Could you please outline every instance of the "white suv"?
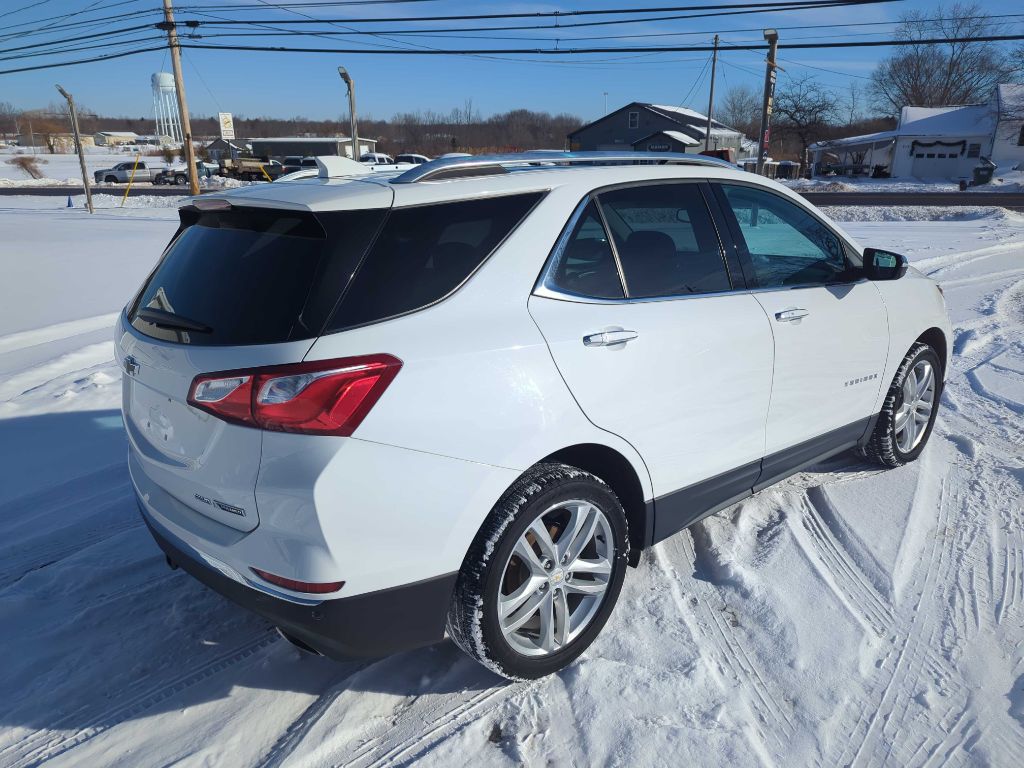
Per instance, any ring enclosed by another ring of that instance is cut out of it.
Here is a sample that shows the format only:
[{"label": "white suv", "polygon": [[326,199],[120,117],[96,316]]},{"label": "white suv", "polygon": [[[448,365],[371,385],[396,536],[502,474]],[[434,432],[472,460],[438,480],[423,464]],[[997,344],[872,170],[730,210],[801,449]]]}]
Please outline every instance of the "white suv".
[{"label": "white suv", "polygon": [[780,185],[709,158],[667,154],[545,154],[439,159],[407,171],[332,178],[326,164],[318,178],[203,195],[181,209],[181,228],[117,325],[115,346],[125,373],[123,410],[130,443],[130,470],[143,516],[169,560],[229,598],[271,620],[293,643],[333,657],[383,655],[450,637],[466,652],[507,678],[534,678],[564,667],[592,642],[613,610],[628,564],[636,564],[642,549],[814,462],[854,447],[886,467],[917,458],[934,423],[950,349],[950,330],[940,290],[895,253],[861,248],[806,202]]}]

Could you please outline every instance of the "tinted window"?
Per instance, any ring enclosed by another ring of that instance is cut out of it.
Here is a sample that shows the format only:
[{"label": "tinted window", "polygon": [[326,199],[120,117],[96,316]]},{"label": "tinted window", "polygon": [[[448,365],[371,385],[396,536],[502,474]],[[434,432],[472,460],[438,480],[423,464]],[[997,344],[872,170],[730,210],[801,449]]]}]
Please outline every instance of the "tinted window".
[{"label": "tinted window", "polygon": [[577,295],[600,298],[624,298],[624,293],[610,245],[595,203],[590,201],[567,240],[563,242],[560,251],[555,254],[551,282],[559,289]]},{"label": "tinted window", "polygon": [[[182,228],[142,290],[129,315],[133,326],[146,335],[170,341],[200,345],[234,345],[275,343],[312,338],[319,334],[366,248],[376,233],[386,211],[378,210],[327,213],[315,217],[307,213],[262,210],[252,211],[198,212],[194,209],[182,209]],[[144,308],[162,310],[209,327],[209,332],[188,331],[158,326],[137,315]]]},{"label": "tinted window", "polygon": [[334,331],[379,320],[422,308],[443,298],[463,283],[513,229],[541,197],[541,193],[529,194],[396,209],[391,211],[378,237],[359,268],[328,327]]},{"label": "tinted window", "polygon": [[850,277],[850,266],[840,239],[831,230],[800,206],[772,193],[748,187],[722,185],[728,204],[735,217],[749,256],[757,287],[777,287],[835,282]]},{"label": "tinted window", "polygon": [[716,231],[699,188],[693,184],[662,184],[620,189],[602,193],[599,198],[617,249],[629,297],[652,297],[724,291],[731,288]]}]

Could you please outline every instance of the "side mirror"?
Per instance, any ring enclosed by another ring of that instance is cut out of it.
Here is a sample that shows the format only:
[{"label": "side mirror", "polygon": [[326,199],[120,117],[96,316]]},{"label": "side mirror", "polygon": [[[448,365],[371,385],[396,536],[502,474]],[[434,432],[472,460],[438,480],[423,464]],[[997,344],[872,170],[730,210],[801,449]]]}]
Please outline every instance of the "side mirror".
[{"label": "side mirror", "polygon": [[908,268],[908,262],[905,256],[891,252],[873,248],[866,248],[863,253],[864,273],[867,278],[874,281],[895,280],[904,276]]}]

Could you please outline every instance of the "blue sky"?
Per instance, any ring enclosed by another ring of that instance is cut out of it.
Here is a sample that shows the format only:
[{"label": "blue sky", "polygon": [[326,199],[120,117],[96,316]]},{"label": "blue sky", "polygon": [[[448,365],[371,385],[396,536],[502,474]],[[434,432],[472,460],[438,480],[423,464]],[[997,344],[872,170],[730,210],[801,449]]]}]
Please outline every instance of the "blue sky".
[{"label": "blue sky", "polygon": [[[590,120],[603,113],[606,93],[609,110],[635,100],[688,106],[704,111],[707,105],[707,57],[704,53],[608,54],[564,58],[554,61],[535,55],[499,57],[389,56],[236,52],[195,50],[185,52],[185,79],[191,113],[205,115],[224,110],[246,116],[336,118],[345,112],[344,91],[335,70],[342,63],[356,78],[360,114],[385,118],[402,111],[433,110],[445,112],[468,101],[484,116],[519,107],[575,114]],[[865,85],[875,63],[892,49],[784,50],[788,39],[877,39],[893,27],[784,29],[795,26],[894,22],[905,10],[918,9],[934,13],[938,3],[905,0],[889,4],[591,27],[561,32],[562,47],[709,43],[714,32],[721,32],[723,43],[760,40],[760,31],[732,31],[779,27],[782,78],[812,74],[844,100],[853,81]],[[165,49],[132,57],[35,72],[0,75],[0,99],[23,108],[42,107],[58,98],[53,84],[59,82],[82,104],[102,114],[139,117],[151,115],[150,74],[171,66]],[[61,34],[85,34],[159,20],[157,16],[126,18],[122,14],[159,7],[159,0],[122,0],[118,7],[101,10],[119,0],[44,0],[33,9],[11,13],[31,0],[2,0],[0,15],[0,53],[11,47],[61,38],[53,35],[1,39],[5,35],[36,30],[44,19],[97,6],[97,11],[78,20],[121,14],[118,20]],[[302,9],[300,13],[323,18],[343,18],[541,11],[628,7],[628,0],[581,0],[528,3],[435,0],[414,3]],[[330,47],[417,45],[436,47],[551,47],[556,30],[494,32],[490,34],[526,39],[491,41],[458,36],[353,38],[227,38],[205,42]],[[763,52],[726,51],[721,55],[716,89],[720,95],[735,84],[747,84],[759,90],[763,77]],[[207,6],[207,11],[223,18],[297,19],[296,12],[267,7],[261,10],[213,11],[208,6],[255,5],[254,0],[177,0],[177,5]],[[551,23],[526,19],[509,21],[377,25],[376,29]],[[986,0],[981,4],[991,15],[1024,14],[1020,0]],[[102,54],[104,49],[79,53],[0,62],[0,68]],[[572,37],[688,33],[680,36],[568,42]],[[718,0],[645,0],[638,7],[713,4]],[[1024,32],[1024,15],[1004,20],[1007,33]],[[180,11],[177,19],[213,20],[196,12]],[[280,5],[301,0],[275,0]]]}]

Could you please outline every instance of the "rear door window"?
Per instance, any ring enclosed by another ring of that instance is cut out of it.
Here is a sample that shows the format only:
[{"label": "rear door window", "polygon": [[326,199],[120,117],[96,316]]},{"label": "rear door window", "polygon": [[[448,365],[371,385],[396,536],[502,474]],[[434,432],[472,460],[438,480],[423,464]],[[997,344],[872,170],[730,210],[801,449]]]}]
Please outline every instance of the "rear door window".
[{"label": "rear door window", "polygon": [[461,285],[511,232],[541,198],[542,192],[393,209],[346,291],[337,311],[327,327],[329,332],[366,324],[420,309],[441,300]]},{"label": "rear door window", "polygon": [[[128,318],[135,329],[148,336],[173,342],[198,345],[240,345],[277,343],[314,338],[319,335],[350,277],[387,213],[384,209],[317,214],[259,209],[201,212],[187,208],[182,210],[182,227],[133,304]],[[151,322],[159,314],[161,323]]]},{"label": "rear door window", "polygon": [[727,291],[731,286],[716,229],[699,188],[694,184],[655,184],[613,190],[599,194],[599,201],[615,243],[629,298],[663,297]]}]

